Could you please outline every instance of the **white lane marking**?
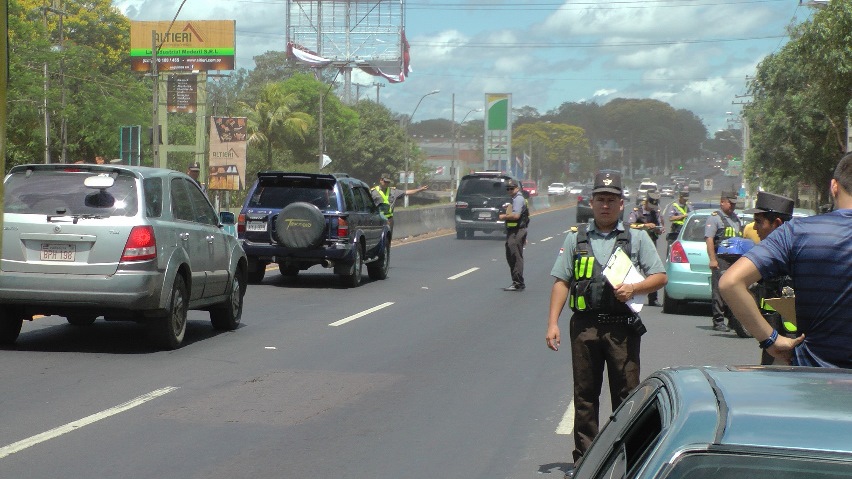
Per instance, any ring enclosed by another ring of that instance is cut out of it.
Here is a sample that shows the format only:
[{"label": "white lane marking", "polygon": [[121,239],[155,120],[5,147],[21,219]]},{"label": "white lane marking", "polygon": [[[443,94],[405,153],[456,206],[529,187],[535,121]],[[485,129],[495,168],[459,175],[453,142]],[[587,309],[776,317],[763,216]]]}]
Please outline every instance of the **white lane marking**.
[{"label": "white lane marking", "polygon": [[329,326],[339,326],[369,314],[385,308],[389,306],[394,304],[394,302],[386,302],[379,305],[359,313],[350,316],[329,324]]},{"label": "white lane marking", "polygon": [[540,240],[538,241],[542,242],[549,241],[547,240],[553,239],[552,235],[551,237],[547,237]]},{"label": "white lane marking", "polygon": [[572,398],[564,415],[557,428],[555,432],[556,434],[569,435],[573,433],[574,425],[574,402]]},{"label": "white lane marking", "polygon": [[111,416],[128,410],[178,389],[177,387],[165,387],[140,396],[136,398],[124,403],[53,429],[30,437],[1,448],[0,449],[0,459],[1,459],[27,448],[57,437],[80,428]]},{"label": "white lane marking", "polygon": [[570,229],[568,230],[563,231],[564,234],[566,234],[570,232],[571,231]]},{"label": "white lane marking", "polygon": [[446,279],[450,280],[454,280],[471,273],[476,271],[480,269],[478,267],[474,267],[452,276],[451,276]]}]

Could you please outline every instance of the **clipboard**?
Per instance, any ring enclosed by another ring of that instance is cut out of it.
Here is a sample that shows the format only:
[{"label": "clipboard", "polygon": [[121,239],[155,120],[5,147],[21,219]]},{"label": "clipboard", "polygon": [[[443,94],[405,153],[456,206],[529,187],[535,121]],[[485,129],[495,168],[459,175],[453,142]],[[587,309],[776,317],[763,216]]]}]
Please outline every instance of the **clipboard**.
[{"label": "clipboard", "polygon": [[780,298],[769,298],[764,301],[779,313],[784,321],[796,325],[795,297],[784,297]]},{"label": "clipboard", "polygon": [[[641,272],[635,266],[628,255],[624,252],[622,248],[618,248],[609,259],[602,273],[610,284],[615,287],[621,284],[633,284],[641,282],[645,279]],[[629,300],[626,304],[636,313],[640,312],[645,301],[646,295],[638,295]]]}]

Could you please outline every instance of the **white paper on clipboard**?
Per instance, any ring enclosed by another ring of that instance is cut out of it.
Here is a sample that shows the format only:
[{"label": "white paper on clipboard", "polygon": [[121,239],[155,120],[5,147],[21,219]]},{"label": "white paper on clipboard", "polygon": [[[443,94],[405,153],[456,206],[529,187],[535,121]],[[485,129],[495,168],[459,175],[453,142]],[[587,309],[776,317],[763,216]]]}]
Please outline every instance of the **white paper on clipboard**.
[{"label": "white paper on clipboard", "polygon": [[[645,279],[641,272],[635,266],[622,248],[617,248],[608,261],[603,271],[603,274],[612,286],[616,287],[621,284],[633,284],[641,282]],[[635,313],[640,312],[645,302],[646,295],[636,295],[626,303]]]}]

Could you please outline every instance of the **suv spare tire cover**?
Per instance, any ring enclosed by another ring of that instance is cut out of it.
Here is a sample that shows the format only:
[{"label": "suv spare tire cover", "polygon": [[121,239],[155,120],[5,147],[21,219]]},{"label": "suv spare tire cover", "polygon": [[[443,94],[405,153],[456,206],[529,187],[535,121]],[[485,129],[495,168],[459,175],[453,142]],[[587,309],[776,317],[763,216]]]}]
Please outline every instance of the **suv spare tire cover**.
[{"label": "suv spare tire cover", "polygon": [[312,248],[321,244],[324,238],[324,232],[326,227],[324,214],[315,205],[304,202],[295,202],[282,209],[275,221],[276,235],[276,241],[287,248],[302,249]]}]

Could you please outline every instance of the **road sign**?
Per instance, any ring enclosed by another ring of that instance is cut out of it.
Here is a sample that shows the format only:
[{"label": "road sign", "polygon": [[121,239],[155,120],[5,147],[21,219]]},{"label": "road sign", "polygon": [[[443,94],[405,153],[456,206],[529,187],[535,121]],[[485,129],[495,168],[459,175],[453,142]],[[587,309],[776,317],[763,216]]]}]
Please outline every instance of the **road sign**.
[{"label": "road sign", "polygon": [[703,187],[704,191],[709,191],[713,189],[713,180],[711,179],[705,179],[704,181],[704,185]]}]

